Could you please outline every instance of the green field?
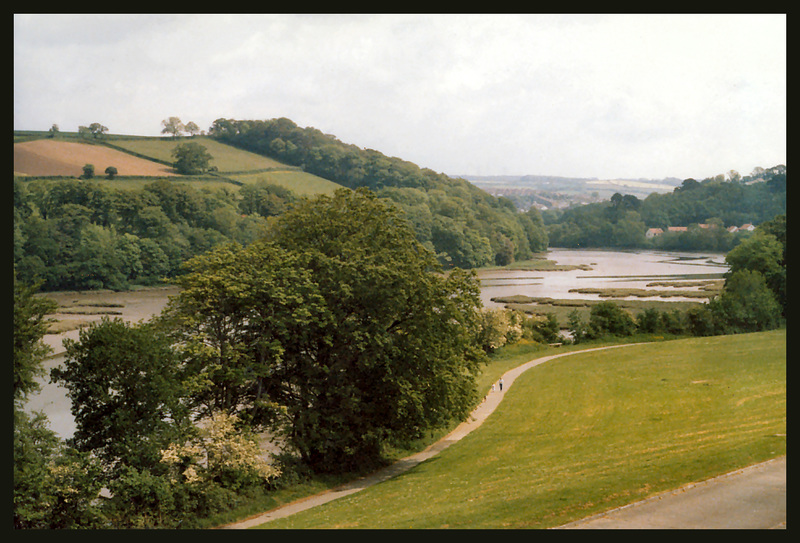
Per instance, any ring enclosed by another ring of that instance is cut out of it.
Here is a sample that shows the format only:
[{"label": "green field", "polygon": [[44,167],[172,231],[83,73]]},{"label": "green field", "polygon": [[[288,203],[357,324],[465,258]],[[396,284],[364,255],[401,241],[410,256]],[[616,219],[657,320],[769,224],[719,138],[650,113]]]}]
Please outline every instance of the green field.
[{"label": "green field", "polygon": [[320,194],[331,195],[343,186],[309,173],[297,170],[287,170],[285,171],[269,171],[249,173],[228,174],[224,177],[246,184],[253,184],[259,182],[264,182],[284,187],[289,189],[298,196],[314,196]]},{"label": "green field", "polygon": [[[572,355],[546,362],[520,375],[498,408],[482,426],[429,461],[396,478],[325,505],[265,524],[259,528],[544,528],[553,527],[778,456],[786,454],[786,331],[779,330],[762,333],[668,341]],[[488,382],[508,369],[537,357],[521,350],[511,350],[487,368]]]},{"label": "green field", "polygon": [[172,162],[174,158],[172,154],[173,149],[179,145],[194,142],[205,147],[213,158],[211,165],[217,167],[220,172],[237,172],[270,169],[289,169],[286,165],[267,157],[235,148],[206,137],[197,137],[189,139],[184,138],[174,139],[159,138],[145,139],[113,140],[113,145],[141,155],[168,162]]},{"label": "green field", "polygon": [[[250,184],[264,181],[290,189],[298,196],[313,196],[319,194],[332,194],[342,186],[309,173],[304,172],[299,168],[287,165],[265,156],[236,148],[206,137],[197,137],[189,140],[185,139],[174,140],[161,138],[145,139],[121,139],[112,141],[113,145],[142,156],[169,162],[173,160],[172,151],[179,144],[193,141],[205,147],[213,158],[211,165],[217,167],[219,176],[225,179],[230,179],[238,183]],[[236,190],[237,186],[228,184],[228,188]]]}]

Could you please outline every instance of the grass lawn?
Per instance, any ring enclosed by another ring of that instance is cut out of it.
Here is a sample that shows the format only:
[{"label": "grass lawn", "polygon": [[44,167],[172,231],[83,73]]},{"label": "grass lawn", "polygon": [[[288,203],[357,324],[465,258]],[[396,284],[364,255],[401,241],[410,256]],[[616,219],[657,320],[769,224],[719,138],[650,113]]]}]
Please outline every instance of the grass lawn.
[{"label": "grass lawn", "polygon": [[[573,355],[549,361],[520,375],[495,412],[479,428],[432,459],[391,480],[319,507],[262,525],[261,528],[545,528],[557,526],[694,482],[786,454],[786,331],[780,330],[762,333],[668,341]],[[498,373],[537,357],[521,351],[517,360],[508,355],[487,368],[487,374]]]}]

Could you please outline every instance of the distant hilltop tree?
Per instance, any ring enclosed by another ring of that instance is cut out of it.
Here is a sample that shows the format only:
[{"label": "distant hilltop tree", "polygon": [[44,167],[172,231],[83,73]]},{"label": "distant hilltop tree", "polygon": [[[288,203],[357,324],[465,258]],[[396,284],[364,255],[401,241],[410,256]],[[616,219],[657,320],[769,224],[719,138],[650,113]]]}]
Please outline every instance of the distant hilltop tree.
[{"label": "distant hilltop tree", "polygon": [[186,132],[190,133],[189,134],[189,135],[194,136],[200,133],[200,129],[198,125],[191,121],[190,122],[186,124],[184,128]]},{"label": "distant hilltop tree", "polygon": [[194,136],[202,132],[201,131],[197,124],[191,121],[185,124],[177,117],[174,116],[162,121],[162,134],[167,134],[174,138],[180,137],[183,133],[187,133],[191,136]]},{"label": "distant hilltop tree", "polygon": [[170,117],[167,119],[162,121],[162,134],[168,134],[175,138],[179,137],[186,128],[182,122],[178,117]]},{"label": "distant hilltop tree", "polygon": [[80,136],[88,138],[89,137],[96,139],[103,137],[108,131],[108,128],[99,123],[91,123],[88,127],[84,126],[80,126],[78,131]]}]

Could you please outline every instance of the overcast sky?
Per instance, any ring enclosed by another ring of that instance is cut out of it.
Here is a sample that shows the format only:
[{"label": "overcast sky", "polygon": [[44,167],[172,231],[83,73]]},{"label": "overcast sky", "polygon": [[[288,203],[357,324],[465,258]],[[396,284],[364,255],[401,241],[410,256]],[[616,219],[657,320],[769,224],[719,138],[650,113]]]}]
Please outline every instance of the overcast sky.
[{"label": "overcast sky", "polygon": [[115,134],[161,135],[161,121],[173,115],[207,129],[216,118],[249,119],[289,118],[302,127],[312,126],[347,143],[377,150],[450,175],[544,175],[609,178],[703,178],[735,170],[745,176],[755,168],[786,164],[786,18],[784,14],[637,15],[447,14],[166,15],[14,14],[14,129],[47,130],[55,123],[64,132],[98,121]]}]

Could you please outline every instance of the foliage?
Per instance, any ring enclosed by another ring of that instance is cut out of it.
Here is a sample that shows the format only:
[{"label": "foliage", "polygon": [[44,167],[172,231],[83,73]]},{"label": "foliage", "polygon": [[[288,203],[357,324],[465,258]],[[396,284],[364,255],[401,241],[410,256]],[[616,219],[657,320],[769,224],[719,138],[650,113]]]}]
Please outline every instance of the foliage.
[{"label": "foliage", "polygon": [[243,216],[240,206],[242,199],[226,191],[204,191],[166,180],[153,181],[135,189],[111,187],[100,182],[72,180],[50,181],[39,180],[27,181],[14,180],[14,263],[19,277],[27,283],[40,282],[42,290],[126,289],[135,284],[151,285],[179,274],[184,261],[221,243],[232,241],[247,244],[262,235],[266,220],[260,213],[279,212],[294,198],[283,190],[255,187],[256,198],[247,200],[262,206]]},{"label": "foliage", "polygon": [[15,408],[23,404],[31,393],[39,392],[40,388],[36,378],[44,375],[42,361],[53,350],[41,341],[47,330],[47,324],[46,315],[55,311],[57,304],[48,299],[35,296],[37,287],[27,285],[18,280],[15,272],[13,280],[14,293],[13,308],[13,395]]},{"label": "foliage", "polygon": [[95,122],[90,124],[89,126],[79,126],[78,132],[80,137],[85,138],[101,139],[105,136],[108,131],[108,127],[104,126],[100,123]]},{"label": "foliage", "polygon": [[[725,252],[735,247],[744,234],[730,234],[724,226],[740,226],[746,223],[760,224],[786,212],[785,165],[759,171],[758,176],[733,176],[731,181],[725,181],[718,176],[700,181],[688,178],[670,194],[652,193],[642,201],[631,195],[614,194],[609,201],[570,208],[562,212],[548,213],[547,235],[552,246],[565,247],[634,247],[667,250],[708,250]],[[665,229],[670,226],[687,226],[687,231],[678,233],[667,232],[650,240],[643,238],[648,227]],[[700,228],[698,224],[712,224],[719,228]]]},{"label": "foliage", "polygon": [[213,158],[205,147],[195,142],[190,142],[176,146],[172,153],[175,160],[174,165],[178,172],[185,175],[195,175],[209,170],[209,163]]},{"label": "foliage", "polygon": [[14,527],[18,529],[32,528],[45,529],[88,528],[99,528],[104,526],[104,518],[97,501],[102,485],[99,464],[87,454],[79,453],[73,449],[65,448],[53,431],[49,429],[46,417],[39,412],[31,416],[20,410],[15,410],[14,427]]},{"label": "foliage", "polygon": [[236,417],[216,413],[210,420],[201,423],[196,434],[184,441],[173,443],[162,450],[158,469],[124,466],[110,484],[111,497],[103,508],[116,528],[190,528],[196,526],[196,520],[224,510],[235,504],[248,489],[267,484],[279,473],[259,457],[261,452],[256,439],[246,429],[236,425]]},{"label": "foliage", "polygon": [[718,317],[723,333],[732,333],[751,332],[767,330],[774,328],[778,325],[781,312],[780,307],[773,294],[769,288],[762,273],[748,269],[736,270],[727,280],[725,288],[722,294],[711,302],[711,309]]},{"label": "foliage", "polygon": [[63,342],[66,349],[66,357],[63,367],[56,367],[51,372],[52,380],[67,387],[77,428],[72,441],[78,450],[92,453],[102,460],[108,469],[114,469],[119,463],[138,468],[149,468],[157,465],[160,459],[160,449],[187,430],[189,410],[182,400],[186,395],[187,377],[183,375],[167,337],[150,323],[132,325],[118,318],[112,320],[104,317],[101,321],[81,330],[78,341],[67,339]]},{"label": "foliage", "polygon": [[177,117],[172,116],[167,119],[162,120],[162,134],[167,134],[173,137],[173,138],[177,138],[184,131],[185,127],[181,120]]},{"label": "foliage", "polygon": [[179,325],[189,362],[211,385],[197,394],[208,410],[240,411],[245,421],[283,426],[288,441],[316,471],[347,471],[379,461],[383,445],[412,439],[467,414],[475,396],[474,377],[482,357],[476,343],[479,296],[476,276],[457,269],[443,276],[433,255],[421,246],[400,214],[368,191],[339,191],[332,197],[301,201],[278,219],[268,238],[245,247],[228,246],[194,259],[180,282],[184,289],[167,310],[166,317]]},{"label": "foliage", "polygon": [[269,482],[280,474],[279,470],[265,461],[261,456],[262,452],[257,439],[247,428],[237,424],[239,417],[221,412],[216,412],[200,424],[197,437],[181,444],[172,444],[162,451],[161,462],[170,466],[170,476],[172,481],[190,484],[202,481],[217,483],[226,488],[237,489],[247,486]]},{"label": "foliage", "polygon": [[726,262],[731,266],[727,275],[728,279],[737,272],[743,270],[758,271],[764,278],[767,285],[780,305],[782,314],[785,315],[788,300],[786,294],[786,215],[780,215],[758,227],[754,235],[729,252],[726,256]]},{"label": "foliage", "polygon": [[613,302],[606,301],[593,305],[590,311],[589,325],[590,329],[590,335],[594,337],[599,337],[608,335],[627,336],[632,335],[635,330],[635,323],[632,317],[628,313]]},{"label": "foliage", "polygon": [[364,187],[397,204],[407,215],[420,242],[431,247],[444,267],[468,268],[528,258],[532,252],[544,250],[548,244],[540,214],[534,209],[524,214],[518,212],[510,202],[493,197],[462,179],[454,179],[398,158],[388,157],[376,151],[346,144],[313,128],[301,128],[289,119],[280,118],[263,121],[241,121],[229,119],[216,119],[210,130],[210,135],[219,140],[302,168],[306,171],[353,189]]},{"label": "foliage", "polygon": [[481,346],[485,352],[490,353],[507,344],[514,343],[523,337],[523,321],[525,317],[521,312],[505,309],[483,309],[481,312],[479,341]]},{"label": "foliage", "polygon": [[55,309],[55,302],[35,296],[36,288],[22,284],[14,276],[14,393],[13,475],[14,479],[14,528],[59,528],[96,527],[101,519],[94,502],[100,490],[97,463],[90,457],[64,447],[54,432],[49,429],[46,415],[37,412],[30,414],[22,411],[28,395],[40,389],[36,377],[43,376],[42,361],[50,351],[41,341],[46,331],[45,315]]}]

